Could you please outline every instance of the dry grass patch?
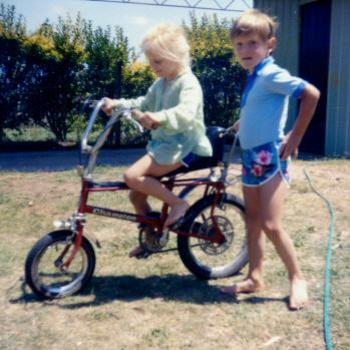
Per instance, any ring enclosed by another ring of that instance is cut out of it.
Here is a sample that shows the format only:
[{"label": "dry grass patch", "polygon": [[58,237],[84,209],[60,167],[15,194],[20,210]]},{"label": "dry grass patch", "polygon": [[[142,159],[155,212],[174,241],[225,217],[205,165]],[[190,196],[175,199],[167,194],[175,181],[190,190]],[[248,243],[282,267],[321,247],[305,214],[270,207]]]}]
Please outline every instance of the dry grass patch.
[{"label": "dry grass patch", "polygon": [[[308,308],[301,312],[288,312],[287,307],[288,284],[285,269],[269,243],[267,250],[265,268],[266,291],[252,295],[240,297],[236,300],[219,294],[217,284],[230,284],[240,276],[221,281],[202,282],[195,279],[183,266],[176,252],[153,256],[146,260],[127,259],[127,253],[136,242],[136,227],[131,223],[96,217],[89,217],[87,230],[93,232],[101,241],[103,249],[97,249],[97,267],[90,286],[82,294],[51,302],[38,302],[23,284],[23,267],[26,254],[37,239],[52,228],[52,220],[68,218],[75,209],[79,193],[79,180],[72,171],[52,173],[0,173],[0,253],[0,349],[15,349],[204,349],[319,349],[323,349],[322,312],[323,278],[328,230],[329,216],[324,204],[309,188],[301,169],[306,167],[315,187],[332,202],[337,216],[333,248],[332,271],[331,322],[334,347],[341,350],[350,349],[350,275],[350,224],[350,162],[339,160],[306,162],[298,161],[294,165],[294,180],[285,207],[285,225],[294,241],[305,275],[309,281],[311,302]],[[94,198],[105,206],[131,208],[126,196],[114,193]],[[99,168],[98,176],[110,179],[119,176],[124,169]],[[239,184],[229,190],[239,194]],[[170,246],[176,246],[173,238]]]}]

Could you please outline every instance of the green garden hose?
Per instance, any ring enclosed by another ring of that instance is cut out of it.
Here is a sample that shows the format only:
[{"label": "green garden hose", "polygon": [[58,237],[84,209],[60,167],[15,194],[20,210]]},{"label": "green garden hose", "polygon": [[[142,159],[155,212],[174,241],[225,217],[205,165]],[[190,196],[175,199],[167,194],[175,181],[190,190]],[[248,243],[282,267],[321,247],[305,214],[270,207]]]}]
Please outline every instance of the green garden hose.
[{"label": "green garden hose", "polygon": [[303,171],[313,192],[318,196],[325,202],[329,212],[330,216],[329,232],[327,250],[326,263],[324,277],[324,286],[323,309],[323,330],[326,350],[333,350],[332,344],[330,328],[329,312],[330,292],[331,284],[330,286],[331,269],[332,243],[334,232],[335,214],[331,202],[324,196],[316,190],[312,183],[310,178],[305,169]]}]

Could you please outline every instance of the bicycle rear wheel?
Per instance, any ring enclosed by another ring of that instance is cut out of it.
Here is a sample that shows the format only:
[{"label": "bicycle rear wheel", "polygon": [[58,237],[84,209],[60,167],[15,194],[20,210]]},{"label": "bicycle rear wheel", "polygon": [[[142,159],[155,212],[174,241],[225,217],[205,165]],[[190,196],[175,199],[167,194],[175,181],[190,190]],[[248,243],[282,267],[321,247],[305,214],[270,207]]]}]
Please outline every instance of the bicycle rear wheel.
[{"label": "bicycle rear wheel", "polygon": [[248,252],[246,238],[246,232],[244,218],[244,206],[240,199],[230,194],[224,193],[221,197],[216,206],[213,215],[211,215],[212,204],[214,201],[214,195],[210,195],[201,199],[192,206],[188,212],[187,231],[189,234],[194,233],[204,236],[209,236],[215,233],[214,223],[217,222],[218,226],[225,237],[225,242],[220,244],[194,237],[182,235],[178,235],[177,241],[179,254],[182,261],[189,271],[199,278],[204,279],[210,279],[223,278],[237,274],[248,262]]},{"label": "bicycle rear wheel", "polygon": [[83,236],[81,245],[75,257],[67,269],[63,266],[64,259],[70,257],[74,244],[72,240],[73,234],[71,230],[63,230],[61,231],[55,231],[48,234],[41,238],[32,248],[27,257],[25,264],[25,280],[32,290],[38,297],[46,299],[52,299],[64,297],[78,292],[82,290],[90,280],[93,274],[96,260],[94,250],[89,241]]}]

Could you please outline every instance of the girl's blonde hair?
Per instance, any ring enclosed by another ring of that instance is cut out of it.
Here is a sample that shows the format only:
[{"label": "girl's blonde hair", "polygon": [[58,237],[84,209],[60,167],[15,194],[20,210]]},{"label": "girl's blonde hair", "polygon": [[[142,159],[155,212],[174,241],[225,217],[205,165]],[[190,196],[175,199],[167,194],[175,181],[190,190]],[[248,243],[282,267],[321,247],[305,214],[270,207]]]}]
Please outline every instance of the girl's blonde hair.
[{"label": "girl's blonde hair", "polygon": [[141,48],[146,55],[149,53],[153,53],[174,62],[183,68],[190,65],[190,47],[187,41],[184,30],[181,26],[169,24],[160,24],[148,32],[145,36],[141,44]]},{"label": "girl's blonde hair", "polygon": [[275,36],[278,26],[276,19],[259,10],[251,9],[242,14],[233,24],[230,30],[230,35],[231,39],[237,38],[237,36],[254,33],[258,34],[263,40],[269,39]]}]

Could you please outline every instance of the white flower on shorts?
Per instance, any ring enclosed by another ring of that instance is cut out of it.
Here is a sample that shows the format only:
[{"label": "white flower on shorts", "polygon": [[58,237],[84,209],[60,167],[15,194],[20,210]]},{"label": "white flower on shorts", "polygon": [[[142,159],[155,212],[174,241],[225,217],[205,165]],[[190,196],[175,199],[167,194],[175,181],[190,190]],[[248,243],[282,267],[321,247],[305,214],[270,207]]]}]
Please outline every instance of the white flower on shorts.
[{"label": "white flower on shorts", "polygon": [[272,157],[272,153],[268,151],[264,150],[259,151],[261,152],[255,154],[255,158],[257,163],[261,165],[268,165],[271,163]]}]

